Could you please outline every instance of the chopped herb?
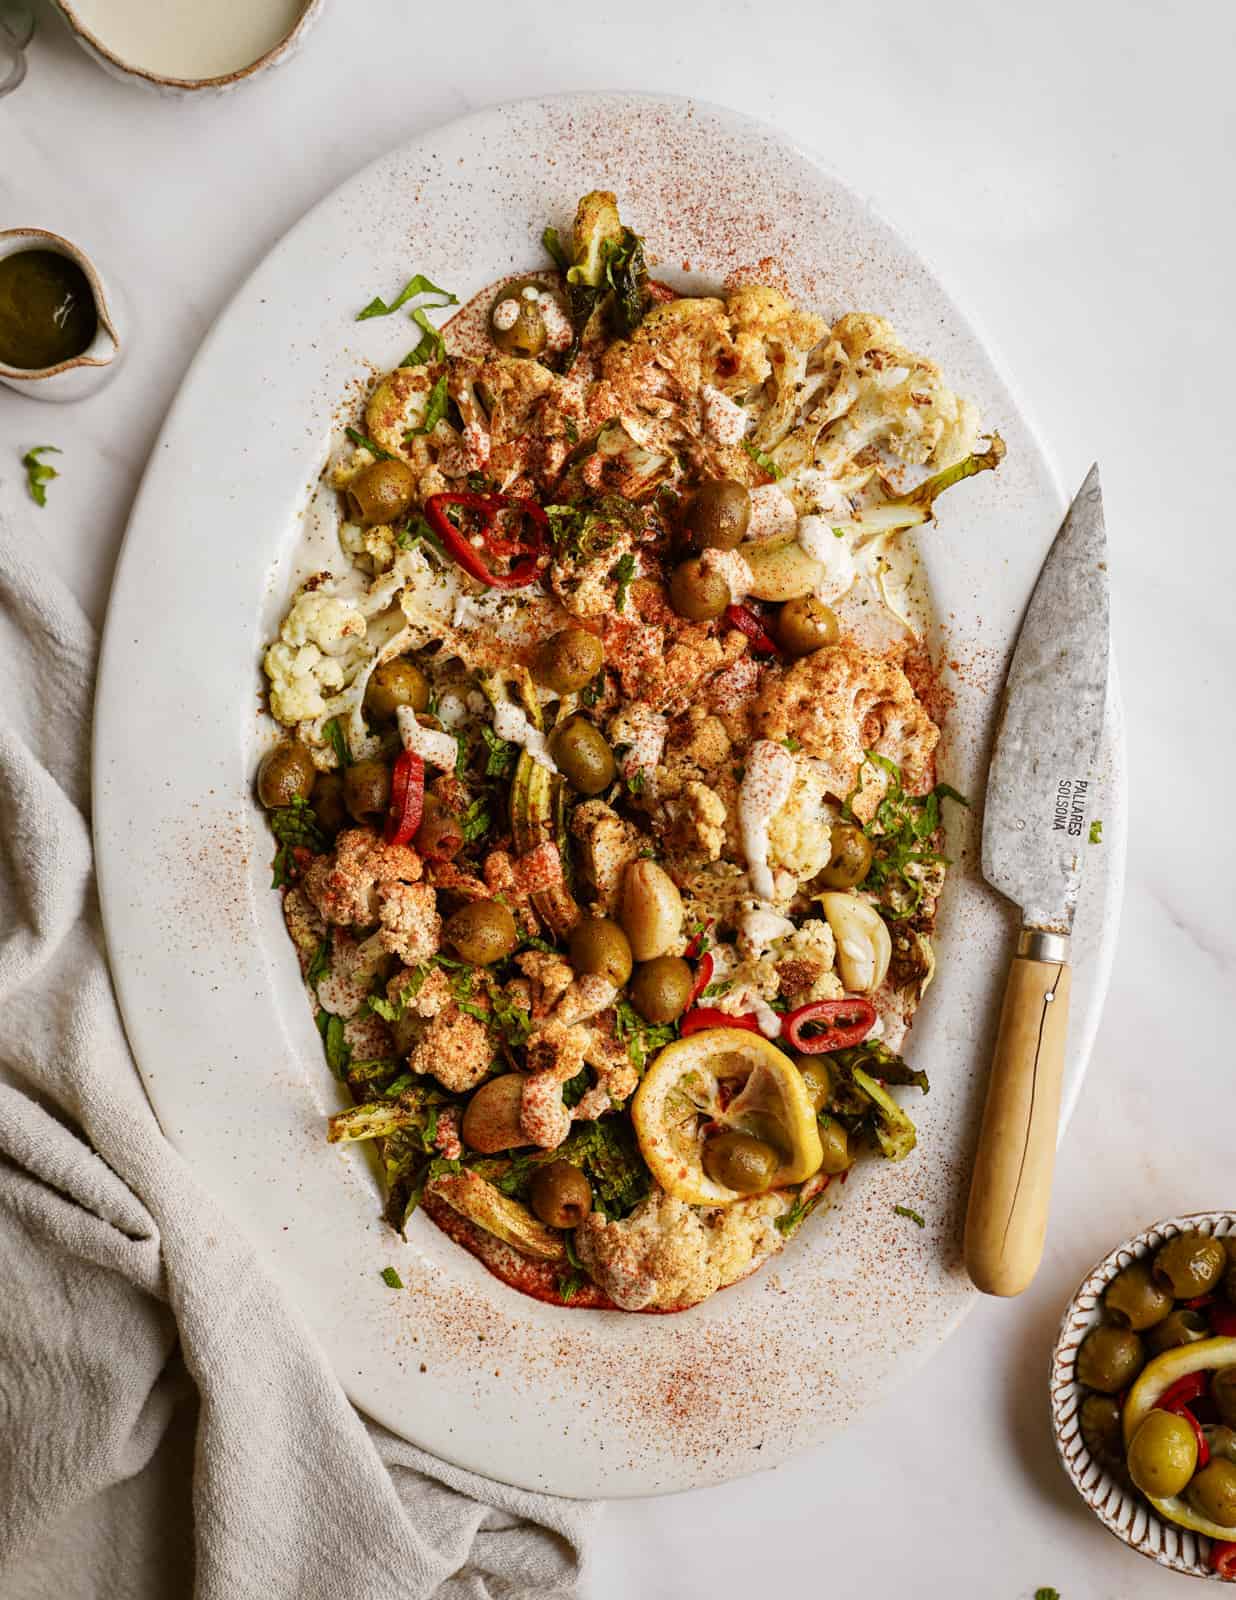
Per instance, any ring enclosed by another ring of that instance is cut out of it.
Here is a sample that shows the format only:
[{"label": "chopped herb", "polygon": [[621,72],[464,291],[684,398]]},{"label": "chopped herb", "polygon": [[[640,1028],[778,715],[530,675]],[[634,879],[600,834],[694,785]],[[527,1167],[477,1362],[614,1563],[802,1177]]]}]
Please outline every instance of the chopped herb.
[{"label": "chopped herb", "polygon": [[347,427],[344,432],[348,439],[356,446],[367,449],[378,459],[387,460],[397,459],[392,454],[375,443],[372,439],[353,427]]},{"label": "chopped herb", "polygon": [[643,792],[647,775],[644,769],[636,769],[625,779],[628,792],[637,795]]},{"label": "chopped herb", "polygon": [[873,861],[862,886],[879,897],[879,911],[887,921],[905,921],[917,912],[926,894],[933,869],[946,867],[950,862],[930,842],[942,823],[942,800],[949,799],[968,807],[967,799],[948,784],[939,784],[927,795],[915,796],[905,793],[898,764],[873,751],[865,752],[865,763],[884,771],[888,782],[873,819],[862,826],[853,812],[852,803],[864,785],[863,771],[842,809],[845,821],[859,825],[874,845]]},{"label": "chopped herb", "polygon": [[775,481],[782,476],[781,470],[768,454],[758,449],[750,439],[743,439],[742,446],[754,462]]},{"label": "chopped herb", "polygon": [[894,1205],[892,1209],[895,1214],[911,1221],[920,1228],[925,1228],[925,1220],[916,1210],[900,1205]]},{"label": "chopped herb", "polygon": [[306,982],[316,991],[317,982],[331,971],[331,952],[332,940],[329,930],[315,952],[306,970]]},{"label": "chopped herb", "polygon": [[637,1070],[642,1072],[649,1056],[674,1040],[677,1035],[677,1028],[672,1024],[651,1025],[638,1015],[628,1001],[620,999],[615,1009],[615,1024],[617,1036],[626,1046],[628,1056]]},{"label": "chopped herb", "polygon": [[455,765],[455,777],[461,780],[466,776],[469,754],[469,742],[465,732],[456,732],[454,736],[456,741],[457,749]]},{"label": "chopped herb", "polygon": [[426,277],[418,273],[409,279],[395,299],[389,305],[380,297],[376,297],[357,314],[356,320],[363,320],[391,314],[412,299],[425,294],[433,294],[442,298],[430,304],[437,306],[445,306],[459,303],[457,296],[439,287]]},{"label": "chopped herb", "polygon": [[419,307],[411,313],[411,319],[422,331],[422,336],[419,342],[400,364],[401,368],[408,368],[444,359],[446,352],[445,340],[440,330],[430,322],[424,309]]},{"label": "chopped herb", "polygon": [[645,514],[641,508],[623,496],[616,494],[605,494],[573,503],[552,505],[545,508],[549,523],[550,541],[557,556],[583,561],[601,553],[615,544],[620,528],[638,534],[646,528]]},{"label": "chopped herb", "polygon": [[337,717],[332,718],[323,725],[323,733],[334,751],[338,767],[344,769],[353,763],[345,732]]},{"label": "chopped herb", "polygon": [[521,944],[519,949],[530,949],[549,954],[557,954],[556,946],[538,936],[530,935],[525,937]]},{"label": "chopped herb", "polygon": [[647,270],[641,237],[624,227],[618,241],[606,241],[603,247],[603,282],[613,294],[608,313],[608,319],[619,336],[626,337],[633,333],[643,319],[647,305]]},{"label": "chopped herb", "polygon": [[586,1066],[572,1078],[564,1083],[562,1087],[562,1102],[568,1109],[578,1105],[590,1087],[590,1079],[588,1070]]},{"label": "chopped herb", "polygon": [[587,1277],[578,1272],[574,1272],[559,1278],[557,1286],[559,1295],[562,1301],[569,1302],[588,1281]]},{"label": "chopped herb", "polygon": [[570,262],[566,252],[561,243],[557,229],[548,225],[544,230],[542,236],[542,244],[560,272],[564,274],[569,270]]},{"label": "chopped herb", "polygon": [[579,443],[579,432],[577,427],[573,420],[568,417],[564,422],[564,432],[568,442],[574,445]]},{"label": "chopped herb", "polygon": [[802,747],[800,742],[794,735],[788,735],[781,741],[786,749],[793,753],[797,752]]},{"label": "chopped herb", "polygon": [[430,527],[422,514],[418,513],[396,535],[396,541],[402,549],[413,549],[419,544],[425,544],[445,563],[447,559],[445,550],[439,537]]},{"label": "chopped herb", "polygon": [[50,446],[31,447],[21,459],[23,466],[26,470],[29,493],[37,505],[46,506],[46,484],[60,475],[52,466],[38,460],[40,456],[49,453],[62,453],[58,447]]},{"label": "chopped herb", "polygon": [[347,1072],[352,1052],[345,1039],[344,1020],[335,1014],[323,1011],[318,1013],[317,1024],[323,1040],[325,1057],[329,1068],[336,1077],[342,1078]]},{"label": "chopped herb", "polygon": [[520,1009],[498,988],[491,992],[491,1011],[489,1020],[507,1045],[517,1047],[525,1044],[531,1031],[531,1022],[528,1014]]},{"label": "chopped herb", "polygon": [[303,798],[297,796],[290,806],[272,809],[268,814],[269,824],[280,846],[274,857],[272,887],[281,887],[294,880],[295,849],[305,849],[314,854],[322,853],[327,845],[313,810]]},{"label": "chopped herb", "polygon": [[381,1270],[382,1281],[389,1287],[395,1289],[402,1289],[404,1286],[398,1273],[394,1267],[388,1266]]},{"label": "chopped herb", "polygon": [[[400,1074],[388,1085],[382,1091],[384,1098],[396,1099],[407,1090],[415,1086],[415,1080],[412,1074],[404,1072]],[[354,1063],[353,1068],[354,1072],[358,1064]]]},{"label": "chopped herb", "polygon": [[790,1235],[798,1226],[808,1213],[808,1208],[800,1195],[796,1195],[794,1200],[788,1211],[775,1219],[775,1226],[779,1232],[786,1236]]},{"label": "chopped herb", "polygon": [[701,997],[705,999],[719,997],[728,993],[733,984],[728,981],[719,981],[708,985],[702,992]]},{"label": "chopped herb", "polygon": [[1047,1587],[1041,1587],[1036,1590],[1035,1595],[1035,1600],[1060,1600],[1059,1592],[1056,1589]]},{"label": "chopped herb", "polygon": [[580,1271],[584,1270],[582,1261],[578,1257],[574,1244],[574,1230],[567,1230],[564,1234],[564,1244],[568,1261],[571,1266]]},{"label": "chopped herb", "polygon": [[1102,841],[1102,832],[1103,824],[1101,820],[1096,820],[1091,823],[1089,829],[1089,842],[1092,844],[1100,844]]},{"label": "chopped herb", "polygon": [[605,691],[605,681],[604,672],[600,671],[584,688],[580,693],[580,701],[584,706],[591,707],[595,706]]},{"label": "chopped herb", "polygon": [[487,724],[481,724],[481,734],[487,750],[485,769],[485,777],[501,777],[508,773],[517,755],[517,746],[498,737]]},{"label": "chopped herb", "polygon": [[492,823],[487,801],[482,798],[471,803],[463,815],[461,823],[464,842],[473,842],[485,836],[490,830]]},{"label": "chopped herb", "polygon": [[623,555],[609,572],[609,577],[617,582],[615,605],[616,612],[624,612],[630,586],[636,573],[636,560],[633,554],[629,552]]},{"label": "chopped herb", "polygon": [[431,434],[446,414],[448,400],[447,377],[444,371],[434,383],[429,395],[422,424],[409,430],[404,436],[409,439]]}]

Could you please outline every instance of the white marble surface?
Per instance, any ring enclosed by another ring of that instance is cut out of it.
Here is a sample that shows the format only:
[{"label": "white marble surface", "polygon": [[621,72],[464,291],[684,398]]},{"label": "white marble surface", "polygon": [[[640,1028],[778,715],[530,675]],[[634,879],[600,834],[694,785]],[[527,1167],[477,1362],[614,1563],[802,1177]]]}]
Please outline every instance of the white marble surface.
[{"label": "white marble surface", "polygon": [[[1173,1596],[1186,1584],[1126,1552],[1089,1519],[1053,1461],[1045,1394],[1047,1354],[1062,1304],[1090,1262],[1148,1221],[1171,1212],[1236,1205],[1229,1009],[1236,945],[1233,927],[1231,680],[1236,466],[1231,444],[1233,208],[1235,11],[1228,0],[1199,0],[1174,12],[1124,0],[1042,0],[1033,7],[886,0],[860,8],[769,0],[722,7],[632,0],[620,9],[527,10],[482,1],[450,25],[403,0],[333,1],[297,60],[237,94],[194,103],[162,101],[102,76],[45,11],[24,88],[0,104],[0,226],[42,225],[75,238],[126,288],[133,307],[129,360],[113,386],[91,401],[54,409],[0,388],[0,510],[41,527],[51,561],[98,619],[140,471],[189,356],[238,281],[304,208],[364,161],[417,130],[488,101],[570,88],[634,87],[711,97],[772,121],[821,153],[916,241],[996,346],[1070,485],[1097,455],[1103,467],[1112,549],[1115,619],[1131,746],[1131,874],[1114,980],[1089,1079],[1063,1151],[1047,1257],[1034,1288],[1017,1304],[984,1303],[911,1385],[836,1443],[762,1478],[668,1500],[614,1505],[597,1542],[591,1600],[691,1595],[738,1600],[759,1591],[1019,1600],[1050,1584],[1067,1600]],[[19,455],[41,442],[63,448],[45,511],[27,501]]]}]

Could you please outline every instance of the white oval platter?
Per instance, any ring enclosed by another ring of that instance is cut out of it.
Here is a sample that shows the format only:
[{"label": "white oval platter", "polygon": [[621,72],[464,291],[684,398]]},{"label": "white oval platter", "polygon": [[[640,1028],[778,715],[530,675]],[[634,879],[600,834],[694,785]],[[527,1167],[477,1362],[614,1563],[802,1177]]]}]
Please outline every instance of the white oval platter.
[{"label": "white oval platter", "polygon": [[[936,618],[928,633],[954,699],[940,775],[979,798],[998,693],[1020,615],[1066,502],[1038,443],[979,339],[919,258],[858,196],[767,127],[697,101],[576,95],[497,107],[446,126],[376,161],[311,211],[261,263],[207,337],[169,414],[136,502],[111,601],[98,689],[95,760],[96,837],[106,930],[125,1022],[153,1105],[167,1134],[254,1241],[319,1338],[352,1400],[380,1422],[452,1461],[512,1483],[577,1496],[642,1494],[693,1487],[770,1466],[839,1428],[937,1346],[972,1301],[958,1247],[968,1167],[1014,914],[977,878],[977,816],[957,810],[949,845],[956,864],[940,917],[940,974],[913,1028],[912,1057],[931,1074],[931,1096],[915,1107],[920,1147],[903,1166],[861,1166],[830,1213],[817,1217],[761,1273],[686,1314],[654,1318],[546,1307],[505,1287],[419,1215],[405,1244],[383,1227],[376,1179],[363,1154],[326,1147],[322,1119],[338,1105],[269,882],[270,838],[251,794],[251,775],[270,728],[260,709],[260,655],[303,564],[302,518],[344,401],[407,351],[407,319],[354,321],[357,309],[420,270],[466,299],[502,274],[539,265],[544,224],[567,225],[581,192],[611,187],[666,278],[708,283],[769,257],[793,293],[829,317],[862,308],[888,315],[911,348],[929,353],[1008,442],[1006,464],[951,491],[918,547]],[[1115,935],[1125,837],[1121,742],[1114,696],[1102,766],[1104,843],[1091,854],[1080,919],[1066,1114],[1074,1103],[1095,1030]],[[378,1273],[393,1264],[408,1292],[387,1289]],[[892,1210],[897,1203],[923,1214],[922,1230]]]}]

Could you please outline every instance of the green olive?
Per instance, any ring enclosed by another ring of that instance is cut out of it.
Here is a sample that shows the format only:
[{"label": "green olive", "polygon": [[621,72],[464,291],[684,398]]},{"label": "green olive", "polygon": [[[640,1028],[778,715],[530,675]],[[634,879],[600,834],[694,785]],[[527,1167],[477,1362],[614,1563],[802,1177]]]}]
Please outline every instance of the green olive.
[{"label": "green olive", "polygon": [[623,987],[632,973],[633,959],[629,940],[617,922],[607,917],[584,917],[577,923],[569,937],[569,955],[573,970],[579,975],[592,974],[604,977],[617,987]]},{"label": "green olive", "polygon": [[415,847],[419,854],[431,861],[443,862],[452,860],[463,847],[464,837],[460,818],[433,795],[425,795],[422,818],[415,836]]},{"label": "green olive", "polygon": [[343,777],[338,771],[319,774],[312,791],[311,803],[319,824],[324,832],[332,836],[342,828],[347,820],[347,813]]},{"label": "green olive", "polygon": [[1155,1356],[1173,1348],[1200,1341],[1210,1336],[1209,1324],[1203,1315],[1194,1310],[1180,1308],[1173,1311],[1164,1319],[1149,1329],[1146,1335],[1146,1345]]},{"label": "green olive", "polygon": [[407,511],[415,495],[416,478],[408,463],[395,459],[377,461],[361,470],[348,487],[347,494],[350,515],[352,520],[363,525],[388,524],[402,517]]},{"label": "green olive", "polygon": [[737,1132],[724,1132],[704,1141],[702,1161],[705,1172],[713,1181],[740,1194],[750,1195],[768,1191],[780,1164],[778,1153],[772,1145],[748,1134]]},{"label": "green olive", "polygon": [[834,1069],[825,1056],[814,1056],[802,1054],[794,1057],[813,1107],[817,1113],[822,1111],[831,1098],[834,1090]]},{"label": "green olive", "polygon": [[507,355],[526,358],[539,357],[548,345],[548,331],[540,300],[541,294],[547,292],[543,286],[531,280],[522,280],[500,290],[490,309],[489,320],[490,335],[497,347]]},{"label": "green olive", "polygon": [[1207,1426],[1203,1430],[1212,1456],[1220,1456],[1230,1461],[1236,1462],[1236,1429],[1220,1424]]},{"label": "green olive", "polygon": [[776,641],[787,654],[794,657],[806,656],[837,642],[840,635],[840,625],[835,611],[813,596],[804,596],[787,601],[782,607],[775,622]]},{"label": "green olive", "polygon": [[1156,1408],[1146,1416],[1130,1443],[1127,1456],[1128,1470],[1136,1486],[1146,1495],[1156,1498],[1168,1498],[1179,1494],[1192,1478],[1198,1457],[1198,1447],[1193,1429],[1183,1417]]},{"label": "green olive", "polygon": [[1102,1325],[1093,1329],[1086,1337],[1079,1348],[1076,1365],[1077,1380],[1086,1387],[1104,1393],[1113,1394],[1127,1387],[1144,1365],[1145,1355],[1141,1338],[1131,1330],[1108,1325]]},{"label": "green olive", "polygon": [[499,900],[472,901],[456,911],[446,920],[443,933],[461,959],[477,966],[490,965],[510,955],[517,945],[519,937],[517,927],[510,910]]},{"label": "green olive", "polygon": [[1178,1299],[1191,1299],[1211,1292],[1223,1276],[1228,1264],[1226,1251],[1221,1241],[1191,1229],[1167,1241],[1157,1252],[1154,1262],[1154,1276]]},{"label": "green olive", "polygon": [[683,529],[691,548],[695,550],[710,548],[721,550],[736,549],[746,535],[751,515],[751,498],[747,487],[733,480],[723,479],[705,481],[689,502],[683,517]]},{"label": "green olive", "polygon": [[297,799],[308,800],[316,774],[312,759],[306,747],[297,741],[286,741],[273,748],[263,757],[258,770],[257,786],[260,801],[267,810],[288,807]]},{"label": "green olive", "polygon": [[353,819],[360,824],[380,825],[385,819],[390,805],[391,775],[386,765],[378,760],[363,760],[346,767],[343,777],[345,804]]},{"label": "green olive", "polygon": [[697,557],[678,564],[672,573],[669,586],[670,603],[677,614],[693,621],[707,621],[719,617],[732,602],[731,590],[724,577],[718,572],[705,569]]},{"label": "green olive", "polygon": [[587,796],[599,794],[615,780],[617,770],[613,752],[603,736],[594,725],[582,717],[573,717],[554,730],[549,742],[552,757],[567,783],[576,791]]},{"label": "green olive", "polygon": [[379,720],[393,720],[400,707],[409,707],[417,712],[425,712],[429,707],[432,692],[430,681],[419,667],[404,657],[398,657],[379,664],[369,678],[364,697],[364,709]]},{"label": "green olive", "polygon": [[1226,1529],[1236,1527],[1236,1464],[1222,1457],[1214,1458],[1194,1476],[1186,1491],[1186,1498],[1195,1511],[1212,1522]]},{"label": "green olive", "polygon": [[837,823],[832,826],[830,837],[830,859],[819,875],[819,881],[824,887],[837,890],[855,888],[865,880],[870,870],[874,853],[873,843],[860,827],[847,823]]},{"label": "green olive", "polygon": [[692,969],[684,959],[669,955],[663,955],[641,964],[636,970],[631,985],[631,1002],[636,1012],[647,1021],[654,1024],[665,1024],[676,1020],[685,1010],[693,981]]},{"label": "green olive", "polygon": [[835,1117],[826,1116],[818,1120],[817,1127],[823,1153],[823,1159],[818,1170],[831,1176],[845,1172],[853,1163],[853,1157],[850,1152],[847,1132],[843,1124]]},{"label": "green olive", "polygon": [[1150,1262],[1136,1259],[1114,1279],[1105,1292],[1104,1301],[1108,1317],[1118,1325],[1140,1332],[1162,1322],[1173,1310],[1173,1296],[1152,1277]]},{"label": "green olive", "polygon": [[535,669],[537,679],[560,695],[580,690],[596,676],[605,661],[601,640],[593,633],[581,627],[568,627],[542,642],[537,651]]},{"label": "green olive", "polygon": [[1223,1423],[1236,1429],[1236,1366],[1224,1366],[1216,1372],[1211,1384],[1211,1395]]},{"label": "green olive", "polygon": [[1080,1411],[1080,1428],[1083,1441],[1093,1456],[1106,1466],[1122,1459],[1124,1451],[1121,1412],[1119,1404],[1113,1396],[1093,1393],[1086,1396]]},{"label": "green olive", "polygon": [[530,1185],[531,1207],[537,1217],[548,1226],[563,1229],[572,1229],[585,1219],[592,1207],[592,1192],[588,1180],[577,1166],[567,1160],[557,1160],[534,1170]]}]

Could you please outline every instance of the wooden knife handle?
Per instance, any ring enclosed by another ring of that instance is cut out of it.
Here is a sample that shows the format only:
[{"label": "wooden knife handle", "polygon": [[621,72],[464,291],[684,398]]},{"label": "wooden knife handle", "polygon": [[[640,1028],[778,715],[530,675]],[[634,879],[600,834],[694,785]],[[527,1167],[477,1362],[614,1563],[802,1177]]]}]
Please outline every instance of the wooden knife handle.
[{"label": "wooden knife handle", "polygon": [[970,1192],[965,1232],[965,1264],[973,1283],[986,1294],[1013,1297],[1027,1288],[1039,1267],[1046,1233],[1056,1146],[1071,980],[1069,964],[1017,956],[1009,971]]}]

